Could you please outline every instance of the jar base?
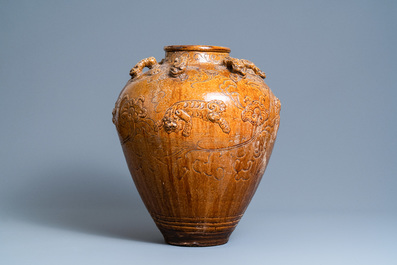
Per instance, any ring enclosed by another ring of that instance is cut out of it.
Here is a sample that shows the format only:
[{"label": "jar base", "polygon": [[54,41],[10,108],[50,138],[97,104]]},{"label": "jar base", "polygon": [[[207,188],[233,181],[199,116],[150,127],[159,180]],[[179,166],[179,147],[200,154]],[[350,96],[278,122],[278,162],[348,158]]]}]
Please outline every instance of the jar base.
[{"label": "jar base", "polygon": [[220,235],[208,234],[195,234],[185,233],[181,234],[180,232],[176,234],[166,233],[162,232],[166,243],[171,245],[187,247],[205,247],[216,246],[226,244],[229,240],[230,233]]},{"label": "jar base", "polygon": [[201,247],[222,245],[227,243],[231,234],[237,225],[242,215],[237,216],[221,217],[166,217],[152,214],[153,217],[157,226],[163,235],[166,243],[179,246]]}]

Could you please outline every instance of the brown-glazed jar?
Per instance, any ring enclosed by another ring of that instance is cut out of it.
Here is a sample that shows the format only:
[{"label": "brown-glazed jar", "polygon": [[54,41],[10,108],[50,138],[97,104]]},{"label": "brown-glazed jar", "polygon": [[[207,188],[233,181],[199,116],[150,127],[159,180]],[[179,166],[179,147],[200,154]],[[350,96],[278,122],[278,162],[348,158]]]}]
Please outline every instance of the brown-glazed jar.
[{"label": "brown-glazed jar", "polygon": [[[275,97],[263,80],[266,75],[250,61],[231,58],[229,55],[230,49],[226,47],[186,45],[186,46],[165,46],[165,58],[159,63],[152,57],[140,61],[130,72],[131,78],[120,94],[113,111],[113,121],[116,126],[130,172],[143,201],[168,244],[190,246],[212,246],[226,243],[246,209],[264,173],[272,151],[279,124],[280,101]],[[150,70],[142,72],[146,66]]]}]

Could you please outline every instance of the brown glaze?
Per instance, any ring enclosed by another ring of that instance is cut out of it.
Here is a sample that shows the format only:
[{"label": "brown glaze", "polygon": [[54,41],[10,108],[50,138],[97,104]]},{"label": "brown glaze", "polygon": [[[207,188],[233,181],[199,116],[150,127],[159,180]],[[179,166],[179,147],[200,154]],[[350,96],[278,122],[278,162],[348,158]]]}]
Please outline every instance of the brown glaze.
[{"label": "brown glaze", "polygon": [[[167,46],[165,58],[159,63],[152,57],[140,61],[130,72],[131,78],[120,94],[113,111],[113,121],[116,126],[129,169],[143,201],[155,222],[169,244],[185,246],[212,246],[226,243],[246,209],[264,173],[274,145],[279,124],[280,101],[275,97],[263,80],[265,74],[250,61],[237,59],[229,57],[230,49],[216,46],[187,46]],[[150,70],[142,72],[146,66]]]}]

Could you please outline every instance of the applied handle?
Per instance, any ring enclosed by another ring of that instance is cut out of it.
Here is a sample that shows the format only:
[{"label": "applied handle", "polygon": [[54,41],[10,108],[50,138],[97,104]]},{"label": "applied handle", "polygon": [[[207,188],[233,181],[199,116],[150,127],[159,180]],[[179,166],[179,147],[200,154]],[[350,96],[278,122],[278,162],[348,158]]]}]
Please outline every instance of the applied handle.
[{"label": "applied handle", "polygon": [[133,79],[141,75],[144,68],[146,67],[150,69],[151,69],[158,64],[155,58],[153,57],[148,57],[150,58],[146,58],[138,62],[130,71],[131,78]]}]

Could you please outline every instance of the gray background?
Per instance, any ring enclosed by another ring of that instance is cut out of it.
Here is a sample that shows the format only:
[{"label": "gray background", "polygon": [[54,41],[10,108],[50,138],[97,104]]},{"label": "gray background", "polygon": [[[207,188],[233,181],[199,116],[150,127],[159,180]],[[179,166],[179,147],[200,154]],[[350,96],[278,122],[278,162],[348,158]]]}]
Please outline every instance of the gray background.
[{"label": "gray background", "polygon": [[[396,264],[397,260],[397,124],[396,120],[397,80],[397,2],[393,0],[351,1],[73,1],[2,1],[0,7],[0,264],[227,264]],[[195,44],[227,46],[232,49],[231,56],[251,60],[267,74],[266,81],[282,102],[281,123],[278,137],[268,169],[248,210],[227,245],[208,248],[180,248],[166,245],[143,205],[131,180],[111,118],[111,112],[118,94],[129,77],[129,69],[141,59],[154,55],[159,61],[164,55],[163,46],[174,44]]]}]

